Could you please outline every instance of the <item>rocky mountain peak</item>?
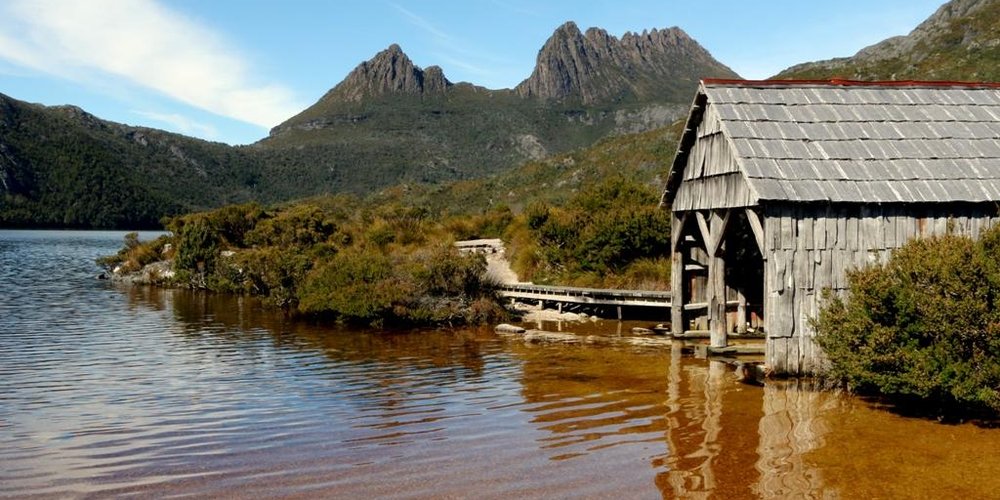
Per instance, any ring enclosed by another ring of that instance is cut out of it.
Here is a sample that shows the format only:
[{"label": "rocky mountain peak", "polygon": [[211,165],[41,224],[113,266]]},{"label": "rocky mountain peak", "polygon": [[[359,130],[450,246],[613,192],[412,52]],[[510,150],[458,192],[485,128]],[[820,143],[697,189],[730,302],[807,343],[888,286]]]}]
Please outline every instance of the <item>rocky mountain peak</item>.
[{"label": "rocky mountain peak", "polygon": [[590,28],[583,32],[571,21],[558,27],[539,52],[535,68],[530,77],[515,88],[521,96],[552,100],[579,98],[587,105],[609,99],[613,100],[629,97],[648,97],[658,92],[656,81],[695,81],[704,77],[738,77],[735,73],[717,61],[702,47],[679,28],[645,30],[641,33],[627,33],[620,39],[599,28]]},{"label": "rocky mountain peak", "polygon": [[440,67],[434,66],[424,70],[414,64],[396,43],[378,53],[371,59],[360,64],[324,98],[336,98],[349,101],[359,101],[365,98],[397,93],[402,94],[419,95],[444,92],[451,84],[445,77]]}]

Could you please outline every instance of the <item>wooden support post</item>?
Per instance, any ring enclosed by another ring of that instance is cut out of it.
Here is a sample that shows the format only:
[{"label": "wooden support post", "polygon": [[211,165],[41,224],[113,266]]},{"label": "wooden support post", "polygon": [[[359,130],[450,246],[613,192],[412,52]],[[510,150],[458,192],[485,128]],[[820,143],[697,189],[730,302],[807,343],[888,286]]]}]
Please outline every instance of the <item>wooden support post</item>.
[{"label": "wooden support post", "polygon": [[724,247],[721,243],[717,245],[715,243],[722,240],[724,236],[725,220],[722,214],[717,211],[713,211],[710,216],[710,238],[706,243],[709,253],[708,285],[709,293],[709,314],[710,346],[715,347],[727,347],[727,341],[725,280],[725,261],[723,257]]},{"label": "wooden support post", "polygon": [[737,308],[736,327],[736,332],[740,334],[746,333],[747,329],[747,300],[743,288],[738,288],[737,291],[738,304]]},{"label": "wooden support post", "polygon": [[683,226],[687,217],[686,211],[679,218],[676,213],[672,213],[671,228],[672,235],[671,240],[671,327],[671,333],[682,334],[686,328],[683,308],[686,298],[683,288],[685,260],[682,245],[682,236]]},{"label": "wooden support post", "polygon": [[759,216],[754,209],[747,207],[745,211],[748,222],[758,246],[758,249],[763,258],[766,260],[766,256],[764,240],[764,230]]},{"label": "wooden support post", "polygon": [[618,321],[621,321],[622,319],[622,308],[619,304],[619,306],[617,306],[617,317]]},{"label": "wooden support post", "polygon": [[562,302],[558,302],[557,305],[557,309],[559,314],[562,314],[562,310],[563,304]]}]

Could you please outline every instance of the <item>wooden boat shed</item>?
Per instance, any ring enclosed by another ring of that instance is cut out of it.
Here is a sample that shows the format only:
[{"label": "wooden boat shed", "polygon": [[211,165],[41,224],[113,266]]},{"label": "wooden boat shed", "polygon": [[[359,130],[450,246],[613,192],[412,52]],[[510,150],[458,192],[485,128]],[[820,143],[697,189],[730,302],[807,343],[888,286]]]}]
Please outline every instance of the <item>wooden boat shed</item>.
[{"label": "wooden boat shed", "polygon": [[807,374],[822,371],[824,360],[809,320],[817,315],[824,289],[845,294],[847,270],[880,261],[911,238],[952,232],[974,236],[997,222],[1000,197],[1000,84],[929,82],[780,81],[703,80],[699,86],[660,204],[672,210],[672,328],[675,333],[708,328],[713,346],[726,346],[728,333],[742,331],[749,324],[766,332],[766,362],[776,373]]}]

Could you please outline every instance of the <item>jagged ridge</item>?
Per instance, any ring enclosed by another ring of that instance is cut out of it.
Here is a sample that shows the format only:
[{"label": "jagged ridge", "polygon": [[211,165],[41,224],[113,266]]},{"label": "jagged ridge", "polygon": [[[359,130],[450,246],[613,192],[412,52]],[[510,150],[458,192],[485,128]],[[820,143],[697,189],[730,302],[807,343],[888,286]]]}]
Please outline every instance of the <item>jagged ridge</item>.
[{"label": "jagged ridge", "polygon": [[699,44],[678,27],[639,33],[629,32],[619,39],[598,28],[590,28],[583,34],[574,22],[568,22],[558,28],[539,52],[533,74],[515,88],[519,95],[550,100],[578,97],[586,104],[625,98],[682,97],[664,92],[690,83],[694,85],[701,78],[711,77],[738,78],[737,74],[716,60]]},{"label": "jagged ridge", "polygon": [[378,53],[370,60],[360,64],[339,84],[320,100],[340,99],[348,101],[359,101],[367,97],[376,97],[388,94],[398,93],[418,95],[443,93],[452,84],[445,77],[442,69],[437,66],[431,66],[424,70],[414,65],[410,59],[397,44],[392,44],[386,49]]}]

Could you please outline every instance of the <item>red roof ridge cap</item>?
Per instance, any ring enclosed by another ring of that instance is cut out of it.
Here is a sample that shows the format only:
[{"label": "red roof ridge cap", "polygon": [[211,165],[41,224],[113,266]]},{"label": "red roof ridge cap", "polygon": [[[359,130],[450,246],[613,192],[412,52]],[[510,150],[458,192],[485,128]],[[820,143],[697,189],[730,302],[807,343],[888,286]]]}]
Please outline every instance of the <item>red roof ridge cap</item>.
[{"label": "red roof ridge cap", "polygon": [[864,81],[834,78],[826,80],[795,79],[785,80],[772,79],[764,80],[754,80],[711,78],[704,78],[701,83],[708,85],[767,86],[794,86],[801,85],[859,87],[952,87],[979,88],[1000,88],[1000,82],[937,81],[902,80],[876,81]]}]

